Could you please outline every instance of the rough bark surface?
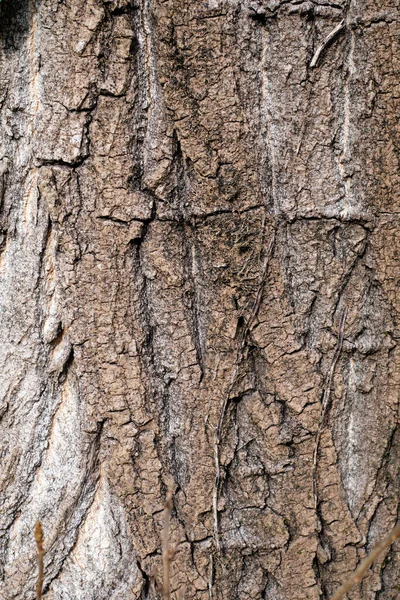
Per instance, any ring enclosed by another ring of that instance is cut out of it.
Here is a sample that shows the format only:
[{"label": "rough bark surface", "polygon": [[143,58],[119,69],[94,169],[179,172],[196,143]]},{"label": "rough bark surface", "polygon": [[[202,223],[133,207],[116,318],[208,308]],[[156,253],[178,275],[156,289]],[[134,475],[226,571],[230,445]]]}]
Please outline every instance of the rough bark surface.
[{"label": "rough bark surface", "polygon": [[[177,546],[171,574],[173,598],[299,600],[326,598],[349,574],[365,554],[397,521],[399,508],[399,433],[397,429],[400,379],[400,272],[399,117],[400,23],[399,0],[207,0],[2,0],[0,23],[0,186],[0,420],[0,597],[34,599],[36,571],[34,522],[43,521],[45,551],[44,600],[141,600],[158,598],[162,569],[161,546],[164,498],[170,481],[174,491],[170,542]],[[377,562],[361,585],[348,596],[353,600],[390,600],[398,597],[400,574],[398,547]]]}]

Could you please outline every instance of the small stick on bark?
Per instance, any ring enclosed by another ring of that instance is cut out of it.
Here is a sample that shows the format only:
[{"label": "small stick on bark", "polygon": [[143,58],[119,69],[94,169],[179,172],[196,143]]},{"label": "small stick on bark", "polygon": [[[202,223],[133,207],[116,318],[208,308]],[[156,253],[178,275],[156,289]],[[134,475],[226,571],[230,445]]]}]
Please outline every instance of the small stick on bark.
[{"label": "small stick on bark", "polygon": [[361,582],[366,573],[367,569],[371,566],[381,552],[388,549],[400,536],[400,523],[399,521],[389,535],[377,544],[366,558],[364,558],[358,567],[347,581],[343,585],[339,587],[335,594],[331,598],[330,600],[341,600],[346,593],[355,585]]},{"label": "small stick on bark", "polygon": [[214,567],[213,562],[213,553],[211,552],[210,554],[209,571],[208,592],[209,590],[209,600],[212,600],[213,598],[212,590],[213,588]]},{"label": "small stick on bark", "polygon": [[332,360],[325,387],[322,402],[321,410],[316,438],[313,455],[313,471],[312,478],[313,484],[314,506],[317,510],[318,503],[317,480],[317,467],[319,447],[320,445],[322,433],[330,405],[331,391],[332,382],[337,362],[339,358],[342,349],[344,336],[344,330],[347,311],[345,306],[340,319],[338,338],[336,349]]},{"label": "small stick on bark", "polygon": [[345,23],[343,19],[328,35],[323,42],[318,48],[315,53],[310,63],[310,67],[313,68],[317,67],[320,61],[322,55],[327,48],[334,40],[341,31],[345,28]]},{"label": "small stick on bark", "polygon": [[163,571],[163,596],[164,600],[170,600],[170,565],[172,553],[169,546],[170,521],[172,509],[172,487],[169,485],[167,493],[164,511],[164,523],[163,532],[162,549]]},{"label": "small stick on bark", "polygon": [[259,310],[265,285],[267,280],[269,265],[273,252],[275,240],[275,231],[273,231],[264,261],[260,280],[254,301],[239,342],[237,352],[235,365],[231,375],[230,381],[222,403],[215,435],[214,450],[215,473],[213,491],[214,538],[216,549],[219,555],[222,551],[219,532],[218,506],[219,498],[219,490],[221,479],[220,448],[222,441],[223,426],[225,417],[230,400],[231,393],[236,383],[239,373],[239,367],[243,359],[246,344],[251,328]]},{"label": "small stick on bark", "polygon": [[40,521],[38,520],[35,525],[34,534],[37,546],[38,573],[38,577],[36,587],[36,594],[37,600],[42,600],[43,580],[44,571],[43,560],[44,555],[43,540],[43,529]]}]

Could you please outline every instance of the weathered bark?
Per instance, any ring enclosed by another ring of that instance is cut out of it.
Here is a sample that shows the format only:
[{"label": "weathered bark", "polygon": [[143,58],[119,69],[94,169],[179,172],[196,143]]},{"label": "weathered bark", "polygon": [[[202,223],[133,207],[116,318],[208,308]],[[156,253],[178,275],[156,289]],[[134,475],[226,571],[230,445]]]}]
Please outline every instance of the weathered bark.
[{"label": "weathered bark", "polygon": [[[46,600],[156,599],[162,575],[161,547],[164,498],[170,481],[174,491],[170,541],[177,546],[171,574],[172,597],[287,600],[326,598],[348,575],[374,543],[395,524],[398,514],[400,319],[398,119],[399,107],[399,0],[299,1],[245,0],[2,0],[0,24],[1,62],[1,219],[0,296],[1,424],[0,597],[34,598],[36,570],[34,523],[40,518],[44,527]],[[381,559],[350,598],[387,600],[397,597],[400,583],[399,557],[394,549]]]}]

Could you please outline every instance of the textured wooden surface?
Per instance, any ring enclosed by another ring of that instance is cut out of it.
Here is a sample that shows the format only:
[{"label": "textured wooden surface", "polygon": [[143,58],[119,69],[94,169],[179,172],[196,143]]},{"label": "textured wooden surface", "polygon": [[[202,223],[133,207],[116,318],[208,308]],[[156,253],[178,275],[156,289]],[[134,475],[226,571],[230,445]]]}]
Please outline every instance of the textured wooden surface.
[{"label": "textured wooden surface", "polygon": [[[170,543],[176,550],[171,572],[172,598],[218,599],[315,600],[330,595],[396,521],[398,510],[400,339],[399,71],[399,0],[276,1],[272,0],[2,0],[0,23],[0,186],[0,598],[34,599],[37,570],[33,526],[39,518],[44,528],[44,600],[152,600],[161,595],[163,506],[171,480],[174,494]],[[400,583],[399,555],[395,548],[375,565],[363,584],[348,596],[353,600],[390,600],[397,597]],[[332,370],[343,311],[347,309],[342,347]],[[215,449],[218,436],[219,479],[215,482]]]}]

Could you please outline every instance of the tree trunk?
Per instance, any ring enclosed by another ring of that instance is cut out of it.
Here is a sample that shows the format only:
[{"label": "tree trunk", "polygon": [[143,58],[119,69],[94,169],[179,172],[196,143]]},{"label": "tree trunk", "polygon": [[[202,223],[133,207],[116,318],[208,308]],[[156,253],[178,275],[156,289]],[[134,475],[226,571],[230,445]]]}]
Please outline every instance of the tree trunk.
[{"label": "tree trunk", "polygon": [[[0,0],[1,104],[0,341],[1,377],[0,598],[34,599],[37,573],[34,525],[39,518],[44,529],[44,600],[142,600],[159,598],[162,575],[163,508],[168,485],[173,491],[170,543],[176,550],[171,566],[172,598],[298,600],[327,598],[396,521],[399,508],[399,434],[397,427],[400,382],[399,155],[399,0],[295,0]],[[352,600],[395,599],[400,583],[399,555],[394,548],[374,565],[362,584],[349,595]]]}]

